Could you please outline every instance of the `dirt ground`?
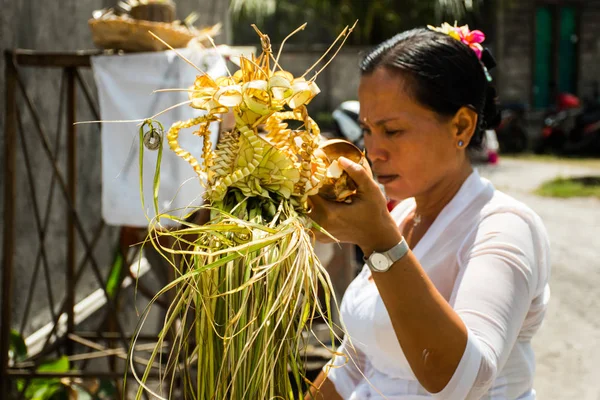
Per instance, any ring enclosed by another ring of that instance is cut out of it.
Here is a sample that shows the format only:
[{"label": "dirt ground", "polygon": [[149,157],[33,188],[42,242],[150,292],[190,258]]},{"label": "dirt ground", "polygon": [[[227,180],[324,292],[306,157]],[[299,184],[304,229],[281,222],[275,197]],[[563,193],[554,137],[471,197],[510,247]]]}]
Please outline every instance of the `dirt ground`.
[{"label": "dirt ground", "polygon": [[600,199],[555,199],[535,196],[531,192],[544,181],[559,176],[580,176],[591,175],[600,176],[600,169],[557,163],[501,159],[500,165],[492,167],[480,167],[480,173],[491,180],[497,188],[529,205],[543,218],[552,243],[552,269],[551,283],[552,297],[545,323],[534,339],[537,362],[537,369],[535,386],[539,399],[600,400],[600,289]]}]

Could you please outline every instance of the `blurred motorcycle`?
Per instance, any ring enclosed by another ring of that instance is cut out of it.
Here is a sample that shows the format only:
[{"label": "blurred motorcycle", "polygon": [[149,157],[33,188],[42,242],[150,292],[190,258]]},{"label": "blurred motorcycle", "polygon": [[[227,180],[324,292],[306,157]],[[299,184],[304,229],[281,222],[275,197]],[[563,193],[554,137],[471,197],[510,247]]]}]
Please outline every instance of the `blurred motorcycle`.
[{"label": "blurred motorcycle", "polygon": [[587,101],[583,107],[578,97],[570,94],[559,94],[556,106],[545,114],[541,135],[534,149],[535,153],[553,153],[567,155],[600,155],[600,104],[595,101]]},{"label": "blurred motorcycle", "polygon": [[351,142],[361,149],[364,149],[364,144],[363,131],[359,123],[359,119],[360,105],[358,101],[351,100],[353,101],[346,101],[342,103],[333,111],[332,115],[334,122],[334,134],[338,137],[345,139]]},{"label": "blurred motorcycle", "polygon": [[519,103],[511,103],[500,106],[500,122],[496,130],[497,137],[501,153],[519,153],[528,150],[528,136],[525,127],[525,117],[526,105]]}]

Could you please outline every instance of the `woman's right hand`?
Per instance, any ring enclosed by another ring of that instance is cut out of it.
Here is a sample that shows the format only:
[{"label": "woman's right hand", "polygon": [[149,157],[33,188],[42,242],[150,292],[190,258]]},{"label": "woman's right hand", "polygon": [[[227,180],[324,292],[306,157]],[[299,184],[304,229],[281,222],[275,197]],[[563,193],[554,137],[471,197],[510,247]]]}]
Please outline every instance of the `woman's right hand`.
[{"label": "woman's right hand", "polygon": [[[401,241],[401,234],[397,225],[387,210],[387,201],[373,177],[369,168],[342,157],[337,160],[340,165],[357,185],[357,193],[352,196],[352,203],[348,204],[325,200],[318,195],[309,197],[311,209],[309,215],[316,223],[339,241],[357,244],[367,256],[374,251],[386,251]],[[327,236],[319,232],[315,232],[319,241],[332,241]]]}]

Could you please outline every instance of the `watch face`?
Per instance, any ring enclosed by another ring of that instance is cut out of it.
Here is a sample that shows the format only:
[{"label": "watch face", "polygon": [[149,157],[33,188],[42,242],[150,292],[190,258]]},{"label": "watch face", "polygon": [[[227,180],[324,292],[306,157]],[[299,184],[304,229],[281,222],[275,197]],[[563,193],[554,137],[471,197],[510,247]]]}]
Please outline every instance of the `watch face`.
[{"label": "watch face", "polygon": [[389,266],[389,261],[387,257],[383,254],[378,253],[374,253],[371,257],[371,263],[374,269],[379,270],[386,270]]}]

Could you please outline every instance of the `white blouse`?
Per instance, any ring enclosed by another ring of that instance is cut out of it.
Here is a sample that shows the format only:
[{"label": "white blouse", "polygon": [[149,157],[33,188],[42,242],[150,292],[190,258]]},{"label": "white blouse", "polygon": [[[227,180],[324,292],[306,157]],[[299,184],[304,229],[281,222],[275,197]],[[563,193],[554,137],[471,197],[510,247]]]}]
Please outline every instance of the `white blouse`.
[{"label": "white blouse", "polygon": [[[418,382],[403,353],[382,300],[366,266],[348,288],[342,302],[341,311],[347,334],[339,350],[344,356],[335,356],[325,368],[338,393],[345,399],[358,400],[370,399],[415,400],[429,398],[449,400],[482,399],[536,399],[533,383],[536,363],[530,340],[541,325],[549,299],[548,279],[550,274],[549,243],[546,231],[540,218],[524,204],[496,190],[490,182],[473,172],[452,200],[442,211],[413,251],[434,284],[464,322],[468,331],[467,346],[455,373],[446,387],[437,394],[428,393]],[[399,226],[415,207],[415,199],[408,199],[396,206],[392,214]]]}]

